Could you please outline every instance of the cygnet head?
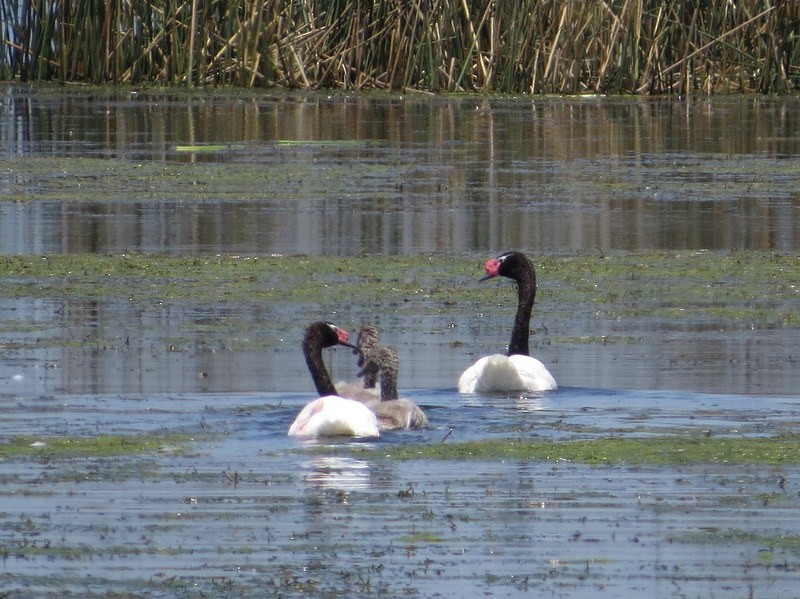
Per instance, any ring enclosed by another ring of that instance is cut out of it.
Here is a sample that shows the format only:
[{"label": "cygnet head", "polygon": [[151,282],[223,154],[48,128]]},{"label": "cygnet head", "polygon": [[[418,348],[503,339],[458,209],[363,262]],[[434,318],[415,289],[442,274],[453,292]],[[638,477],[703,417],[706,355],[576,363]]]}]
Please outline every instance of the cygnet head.
[{"label": "cygnet head", "polygon": [[377,329],[369,325],[361,327],[358,335],[357,344],[357,349],[353,352],[358,354],[358,366],[362,369],[357,375],[364,378],[364,388],[374,388],[377,380],[379,369],[378,365],[371,358],[376,348],[379,347],[379,335]]}]

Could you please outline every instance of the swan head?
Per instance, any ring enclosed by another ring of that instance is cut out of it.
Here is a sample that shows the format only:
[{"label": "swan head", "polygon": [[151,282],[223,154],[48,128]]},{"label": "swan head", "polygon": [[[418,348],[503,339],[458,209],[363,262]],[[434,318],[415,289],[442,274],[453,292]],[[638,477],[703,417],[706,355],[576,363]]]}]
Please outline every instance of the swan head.
[{"label": "swan head", "polygon": [[307,343],[313,339],[323,348],[331,347],[337,345],[344,345],[351,348],[355,347],[349,341],[349,333],[344,329],[330,322],[324,321],[319,321],[313,323],[307,327],[304,342]]},{"label": "swan head", "polygon": [[343,345],[351,348],[355,348],[355,346],[349,342],[349,333],[344,329],[333,324],[329,322],[324,323],[329,326],[333,331],[336,335],[337,339],[336,344]]},{"label": "swan head", "polygon": [[491,258],[484,263],[484,269],[487,273],[479,281],[485,281],[500,276],[518,280],[522,272],[526,271],[533,272],[532,264],[526,256],[520,252],[514,251],[510,251],[502,254],[495,258]]},{"label": "swan head", "polygon": [[358,348],[367,348],[372,347],[378,343],[379,339],[379,334],[376,328],[370,325],[364,325],[359,331],[357,339]]}]

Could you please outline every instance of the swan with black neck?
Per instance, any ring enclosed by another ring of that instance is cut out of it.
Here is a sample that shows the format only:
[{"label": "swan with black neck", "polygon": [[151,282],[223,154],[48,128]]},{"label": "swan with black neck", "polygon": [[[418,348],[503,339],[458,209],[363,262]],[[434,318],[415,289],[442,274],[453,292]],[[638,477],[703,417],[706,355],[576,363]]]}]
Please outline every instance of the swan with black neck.
[{"label": "swan with black neck", "polygon": [[518,290],[518,304],[507,354],[496,354],[482,357],[463,372],[458,381],[458,392],[468,394],[473,393],[525,391],[532,392],[552,390],[557,389],[557,383],[546,367],[537,359],[530,356],[529,346],[530,320],[536,293],[536,277],[533,265],[522,252],[512,251],[488,260],[484,264],[486,275],[479,280],[483,281],[498,277],[507,277],[517,282]]},{"label": "swan with black neck", "polygon": [[320,397],[310,402],[303,408],[289,428],[288,435],[302,437],[327,437],[338,436],[361,437],[378,437],[380,433],[375,413],[361,402],[341,397],[337,393],[322,359],[322,348],[344,345],[352,348],[347,331],[329,322],[317,321],[307,327],[302,344],[302,349],[315,386]]}]

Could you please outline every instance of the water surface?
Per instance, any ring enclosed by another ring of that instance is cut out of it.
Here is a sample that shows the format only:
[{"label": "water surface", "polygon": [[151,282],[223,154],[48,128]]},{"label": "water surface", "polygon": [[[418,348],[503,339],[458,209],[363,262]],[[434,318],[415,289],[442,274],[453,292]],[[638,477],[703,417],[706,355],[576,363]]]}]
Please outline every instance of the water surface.
[{"label": "water surface", "polygon": [[[63,396],[2,403],[2,433],[50,434],[139,433],[161,428],[216,434],[213,440],[196,443],[190,455],[174,455],[168,446],[153,456],[97,459],[49,459],[45,446],[30,469],[3,462],[0,535],[9,554],[4,558],[5,589],[14,596],[62,597],[64,593],[126,593],[156,597],[179,597],[190,591],[224,597],[264,592],[286,596],[381,596],[399,592],[412,597],[459,597],[480,592],[519,598],[533,593],[564,597],[792,596],[799,562],[797,513],[799,491],[796,467],[690,466],[662,467],[592,466],[567,462],[476,461],[466,463],[365,458],[341,453],[342,444],[304,443],[285,437],[285,427],[307,398],[302,394]],[[796,399],[679,393],[619,392],[567,388],[537,397],[503,398],[462,397],[450,391],[411,390],[406,394],[426,409],[433,425],[425,432],[391,433],[368,445],[390,456],[396,444],[453,442],[479,438],[579,439],[618,435],[687,434],[718,436],[758,435],[797,429],[800,413]]]},{"label": "water surface", "polygon": [[0,144],[9,162],[0,177],[0,199],[37,199],[23,204],[0,202],[0,251],[7,253],[89,251],[288,253],[352,255],[361,252],[422,254],[445,250],[494,252],[509,246],[536,252],[572,252],[650,249],[752,249],[793,250],[800,248],[797,157],[800,153],[800,98],[737,97],[676,101],[672,99],[557,98],[491,99],[478,97],[362,96],[199,92],[195,94],[39,91],[11,86],[3,89]]},{"label": "water surface", "polygon": [[[673,250],[797,252],[800,248],[800,99],[750,96],[687,99],[425,97],[394,95],[303,94],[206,91],[191,93],[6,86],[0,91],[0,141],[5,163],[0,176],[0,254],[156,252],[166,254],[419,255],[420,276],[428,259],[448,252],[475,256],[477,273],[482,259],[510,248],[521,248],[534,258],[560,254]],[[307,312],[274,351],[204,347],[195,352],[167,351],[188,336],[200,339],[206,323],[230,320],[234,340],[288,316],[250,307],[142,305],[114,302],[64,303],[18,298],[0,305],[1,337],[30,344],[32,351],[10,355],[3,381],[21,375],[31,393],[202,392],[297,391],[311,388],[296,350]],[[719,330],[712,319],[665,332],[661,322],[598,319],[587,313],[561,326],[551,315],[559,306],[547,303],[548,272],[540,268],[535,344],[560,381],[587,387],[782,394],[796,392],[794,335],[782,330]],[[336,319],[349,328],[368,320],[384,329],[403,354],[405,387],[450,388],[469,360],[507,344],[510,302],[497,314],[400,315],[376,303],[337,317],[321,305],[313,309],[313,318]],[[546,330],[555,338],[625,337],[634,343],[585,347],[550,343]],[[68,335],[82,347],[41,349],[41,338]],[[80,341],[100,336],[109,341],[91,349]],[[601,298],[605,281],[595,281]],[[441,335],[445,321],[453,335]]]},{"label": "water surface", "polygon": [[[463,310],[455,296],[436,314],[411,297],[341,306],[208,302],[40,296],[35,288],[0,300],[0,437],[155,433],[174,430],[197,435],[188,452],[112,458],[58,458],[44,448],[32,458],[0,461],[0,533],[5,591],[14,597],[108,596],[411,596],[697,597],[794,596],[798,568],[798,468],[710,465],[642,467],[506,460],[471,463],[359,458],[340,451],[343,443],[302,444],[284,435],[294,416],[314,393],[298,346],[303,327],[312,319],[332,319],[352,329],[371,321],[401,354],[400,388],[429,413],[429,430],[387,434],[372,445],[390,456],[395,446],[511,437],[560,440],[627,435],[773,435],[798,431],[797,325],[791,319],[762,326],[709,314],[665,319],[628,297],[617,307],[603,303],[605,281],[597,279],[598,303],[566,315],[553,300],[555,281],[541,268],[532,346],[562,387],[542,396],[459,396],[454,389],[458,375],[476,356],[504,349],[515,304],[511,285],[493,282],[494,300],[477,314]],[[744,97],[704,99],[507,98],[221,92],[107,91],[6,86],[0,89],[0,254],[117,253],[355,256],[363,254],[419,256],[420,289],[438,288],[425,266],[453,255],[474,257],[476,280],[482,259],[513,247],[533,256],[667,251],[677,253],[800,252],[800,98]],[[354,377],[353,355],[341,350],[326,355],[335,379]],[[787,305],[798,304],[795,271],[779,283]],[[716,294],[737,281],[699,280]]]}]

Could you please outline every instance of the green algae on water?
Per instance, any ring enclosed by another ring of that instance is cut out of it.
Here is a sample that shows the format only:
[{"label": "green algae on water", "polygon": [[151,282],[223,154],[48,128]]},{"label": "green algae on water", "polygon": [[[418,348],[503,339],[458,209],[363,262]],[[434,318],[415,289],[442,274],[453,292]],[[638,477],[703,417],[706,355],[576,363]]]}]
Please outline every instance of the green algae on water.
[{"label": "green algae on water", "polygon": [[[235,315],[253,312],[248,305],[270,313],[277,330],[292,326],[293,315],[281,323],[281,314],[302,312],[350,315],[365,318],[380,306],[381,313],[413,316],[434,315],[442,333],[452,319],[475,317],[490,308],[493,314],[510,317],[516,307],[507,281],[477,282],[483,271],[480,256],[467,254],[410,256],[369,255],[346,257],[291,255],[220,255],[198,256],[64,254],[40,256],[0,256],[0,298],[121,303],[151,310],[184,304],[216,310],[236,306],[232,316],[201,323],[206,328],[200,337],[187,323],[184,337],[168,344],[180,349],[198,342],[213,347],[264,348],[279,337],[240,334],[254,323]],[[577,318],[629,323],[649,319],[662,327],[698,325],[718,331],[796,328],[800,319],[800,253],[687,251],[683,252],[651,252],[609,255],[531,256],[536,264],[539,287],[534,319],[548,322],[549,343],[563,345],[644,343],[644,337],[635,334],[580,337],[564,333]],[[62,336],[39,335],[34,342],[39,347],[70,343]],[[88,339],[104,347],[118,347],[120,339]],[[18,332],[17,327],[0,322],[0,328],[10,333]]]},{"label": "green algae on water", "polygon": [[105,457],[159,452],[180,453],[186,450],[186,446],[196,439],[188,434],[166,433],[147,435],[101,435],[88,437],[78,436],[44,436],[22,435],[13,437],[8,441],[0,444],[0,459],[46,455],[51,458],[56,457]]},{"label": "green algae on water", "polygon": [[431,532],[418,531],[404,536],[399,539],[400,542],[408,544],[423,544],[423,545],[443,542],[443,538],[439,535]]},{"label": "green algae on water", "polygon": [[[530,440],[491,440],[423,445],[413,445],[393,447],[387,456],[392,459],[479,460],[534,460],[582,463],[592,465],[640,465],[673,466],[689,464],[756,464],[775,465],[800,463],[800,437],[792,433],[773,437],[710,437],[703,435],[645,437],[619,437],[566,441]],[[357,449],[357,454],[372,453],[386,456],[386,451]]]},{"label": "green algae on water", "polygon": [[[56,294],[107,297],[240,300],[257,297],[259,301],[323,301],[337,296],[343,286],[348,290],[348,301],[385,301],[410,296],[470,305],[496,298],[496,284],[477,284],[482,271],[478,257],[460,255],[327,257],[319,256],[193,256],[68,254],[40,256],[0,256],[0,297],[45,297]],[[655,252],[618,255],[562,256],[534,256],[539,280],[538,310],[551,313],[562,309],[571,312],[575,303],[585,303],[598,310],[614,310],[621,314],[653,313],[684,318],[693,310],[713,311],[719,316],[733,319],[770,317],[783,322],[797,322],[794,310],[800,297],[800,255],[753,252],[714,253],[710,252]]]},{"label": "green algae on water", "polygon": [[738,528],[722,529],[715,527],[707,527],[683,536],[678,536],[670,539],[674,542],[713,545],[758,545],[770,552],[781,550],[787,551],[796,556],[800,556],[800,535],[792,534],[779,534],[769,535],[757,532],[743,530]]}]

